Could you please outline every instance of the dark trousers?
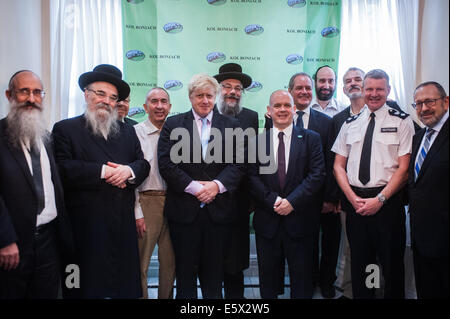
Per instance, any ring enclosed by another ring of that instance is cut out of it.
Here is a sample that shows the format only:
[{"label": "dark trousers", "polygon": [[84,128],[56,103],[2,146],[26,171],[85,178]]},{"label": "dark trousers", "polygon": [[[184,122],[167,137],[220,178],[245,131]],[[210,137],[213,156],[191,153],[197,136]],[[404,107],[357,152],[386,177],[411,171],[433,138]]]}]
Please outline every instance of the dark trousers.
[{"label": "dark trousers", "polygon": [[53,224],[44,227],[35,234],[33,242],[29,247],[19,247],[20,263],[16,269],[8,271],[0,270],[0,299],[56,299],[60,283],[59,268],[59,264],[55,239],[55,233],[53,228]]},{"label": "dark trousers", "polygon": [[[339,252],[341,229],[340,215],[333,213],[327,213],[325,214],[320,214],[320,229],[317,230],[314,246],[314,253],[313,276],[314,283],[323,286],[332,286],[337,278],[336,273],[336,269]],[[320,258],[319,255],[319,249],[320,251]]]},{"label": "dark trousers", "polygon": [[[400,198],[397,193],[386,202],[377,213],[371,216],[362,216],[356,213],[352,205],[346,199],[343,204],[343,208],[347,213],[346,225],[351,254],[351,269],[353,297],[356,299],[373,299],[375,296],[375,288],[368,288],[365,281],[371,272],[366,273],[366,267],[371,264],[375,265],[379,262],[384,279],[385,284],[384,289],[384,298],[389,299],[404,299],[405,295],[404,262],[405,240],[405,212]],[[362,198],[368,198],[375,197],[383,188],[366,189],[364,190],[354,188],[355,193]]]},{"label": "dark trousers", "polygon": [[228,299],[240,299],[244,298],[244,276],[243,271],[239,271],[238,273],[232,274],[225,273],[224,276],[224,288],[225,298]]},{"label": "dark trousers", "polygon": [[285,257],[287,261],[289,271],[291,295],[291,299],[298,298],[311,299],[313,294],[312,275],[313,241],[313,235],[299,239],[291,239],[281,224],[274,238],[268,239],[256,234],[256,243],[259,273],[260,291],[261,298],[266,299],[276,299],[280,289],[280,273],[284,271],[284,263],[279,262]]},{"label": "dark trousers", "polygon": [[418,299],[447,299],[449,296],[449,256],[438,258],[431,258],[423,256],[413,247],[413,256],[414,266],[415,282]]},{"label": "dark trousers", "polygon": [[169,229],[174,250],[175,255],[176,285],[176,299],[187,299],[198,298],[197,291],[197,276],[200,282],[203,299],[222,299],[222,285],[224,270],[224,244],[229,225],[218,224],[211,221],[207,208],[205,207],[200,210],[195,221],[189,224],[185,224],[169,221]]}]

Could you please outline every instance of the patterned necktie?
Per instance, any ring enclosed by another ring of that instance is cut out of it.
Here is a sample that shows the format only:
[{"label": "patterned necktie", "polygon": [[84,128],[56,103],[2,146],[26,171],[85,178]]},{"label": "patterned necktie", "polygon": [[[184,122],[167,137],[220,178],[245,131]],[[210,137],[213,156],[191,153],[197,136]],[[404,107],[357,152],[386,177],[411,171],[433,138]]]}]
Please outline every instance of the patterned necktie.
[{"label": "patterned necktie", "polygon": [[299,128],[304,128],[303,119],[302,121],[303,114],[306,112],[302,111],[297,111],[298,116],[296,126]]},{"label": "patterned necktie", "polygon": [[35,147],[31,147],[30,154],[31,158],[33,175],[33,179],[37,195],[37,214],[41,213],[45,206],[45,198],[43,182],[42,171],[40,161],[40,151]]},{"label": "patterned necktie", "polygon": [[359,171],[359,179],[364,186],[369,182],[370,178],[370,162],[371,158],[372,142],[375,123],[375,114],[371,112],[370,116],[371,118],[368,125],[364,139],[361,155]]},{"label": "patterned necktie", "polygon": [[202,123],[201,134],[202,155],[203,160],[205,159],[206,155],[207,147],[209,139],[207,129],[207,118],[201,118]]},{"label": "patterned necktie", "polygon": [[286,178],[286,170],[285,151],[285,147],[283,137],[284,133],[283,132],[279,132],[278,137],[279,140],[277,157],[278,161],[278,176],[281,189],[282,191],[283,189],[285,184]]},{"label": "patterned necktie", "polygon": [[423,164],[425,158],[429,150],[430,146],[430,142],[431,138],[435,131],[436,130],[430,129],[432,128],[427,128],[426,135],[423,145],[417,158],[417,160],[415,166],[415,179],[416,181],[420,171],[420,170]]}]

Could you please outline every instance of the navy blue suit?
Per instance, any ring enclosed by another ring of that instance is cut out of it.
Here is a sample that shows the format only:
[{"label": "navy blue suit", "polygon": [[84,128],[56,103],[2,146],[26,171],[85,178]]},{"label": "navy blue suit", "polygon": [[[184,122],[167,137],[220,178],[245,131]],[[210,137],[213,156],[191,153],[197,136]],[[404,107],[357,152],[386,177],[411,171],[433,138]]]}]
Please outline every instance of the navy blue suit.
[{"label": "navy blue suit", "polygon": [[[261,296],[263,298],[276,298],[279,287],[280,258],[286,257],[289,265],[291,285],[291,297],[296,298],[312,298],[312,278],[313,240],[320,216],[314,206],[315,198],[320,190],[325,179],[325,163],[319,135],[311,131],[293,127],[285,186],[281,190],[277,172],[270,174],[259,174],[260,167],[268,166],[262,162],[252,166],[250,180],[250,191],[255,199],[255,212],[253,224],[256,233]],[[285,216],[278,215],[273,208],[277,196],[287,199],[294,209],[291,213]],[[269,151],[271,140],[271,130],[265,130],[266,155]]]}]

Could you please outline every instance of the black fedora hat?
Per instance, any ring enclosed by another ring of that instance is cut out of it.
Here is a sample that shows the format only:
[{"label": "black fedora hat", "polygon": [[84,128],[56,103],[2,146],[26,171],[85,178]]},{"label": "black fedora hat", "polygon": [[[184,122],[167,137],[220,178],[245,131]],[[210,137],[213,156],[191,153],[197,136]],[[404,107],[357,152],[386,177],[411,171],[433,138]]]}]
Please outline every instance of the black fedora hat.
[{"label": "black fedora hat", "polygon": [[246,88],[250,86],[252,82],[252,80],[250,76],[246,74],[242,73],[242,68],[239,64],[233,63],[229,63],[222,65],[219,69],[219,74],[215,75],[214,77],[219,83],[227,79],[235,79],[239,80],[242,84],[244,88]]},{"label": "black fedora hat", "polygon": [[80,76],[78,82],[80,87],[82,91],[91,83],[101,81],[111,83],[116,87],[118,91],[119,101],[126,99],[129,95],[130,91],[130,87],[126,82],[122,80],[122,72],[116,67],[112,65],[106,64],[100,64],[93,69],[93,71],[84,73]]}]

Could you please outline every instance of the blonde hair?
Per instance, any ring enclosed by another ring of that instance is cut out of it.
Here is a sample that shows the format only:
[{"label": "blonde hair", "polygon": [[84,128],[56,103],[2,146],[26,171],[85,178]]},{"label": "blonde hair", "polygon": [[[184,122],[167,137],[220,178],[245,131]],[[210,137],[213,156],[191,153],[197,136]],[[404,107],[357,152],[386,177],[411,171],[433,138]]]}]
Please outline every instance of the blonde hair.
[{"label": "blonde hair", "polygon": [[188,85],[188,90],[189,96],[197,89],[202,89],[207,87],[211,87],[214,91],[216,96],[219,91],[220,86],[216,79],[204,73],[198,73],[200,74],[195,74],[190,80],[189,84]]}]

